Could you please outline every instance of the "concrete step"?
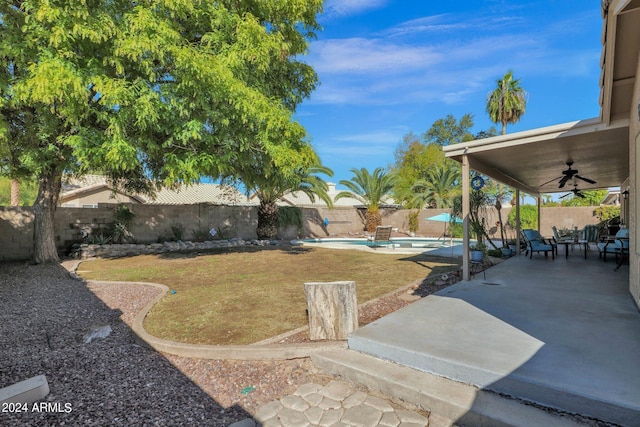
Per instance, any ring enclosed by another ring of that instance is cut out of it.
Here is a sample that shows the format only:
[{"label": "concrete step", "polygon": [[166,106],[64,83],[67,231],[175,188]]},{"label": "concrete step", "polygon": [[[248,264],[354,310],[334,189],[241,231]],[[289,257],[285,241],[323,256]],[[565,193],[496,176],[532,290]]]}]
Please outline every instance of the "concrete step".
[{"label": "concrete step", "polygon": [[48,395],[50,391],[48,383],[44,375],[39,375],[0,389],[0,404],[17,403],[32,403],[42,399]]},{"label": "concrete step", "polygon": [[495,393],[386,361],[348,349],[341,349],[315,353],[311,357],[315,366],[331,374],[380,392],[387,396],[405,401],[431,412],[430,425],[435,426],[521,426],[525,427],[536,426],[573,427],[585,425],[585,420],[505,397]]}]

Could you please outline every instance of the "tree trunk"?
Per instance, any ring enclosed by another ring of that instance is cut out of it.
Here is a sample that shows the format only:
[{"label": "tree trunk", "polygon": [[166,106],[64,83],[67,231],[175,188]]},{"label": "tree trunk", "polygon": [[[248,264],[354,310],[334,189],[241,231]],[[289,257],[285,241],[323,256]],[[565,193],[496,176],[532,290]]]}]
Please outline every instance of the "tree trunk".
[{"label": "tree trunk", "polygon": [[367,210],[365,214],[365,230],[371,233],[376,231],[376,227],[382,224],[382,219],[381,215],[378,211],[374,212]]},{"label": "tree trunk", "polygon": [[500,230],[501,239],[502,243],[502,247],[507,247],[506,243],[504,231],[504,225],[503,220],[501,215],[501,211],[502,205],[500,199],[499,199],[501,195],[501,190],[499,187],[498,198],[496,201],[495,206],[498,215]]},{"label": "tree trunk", "polygon": [[20,204],[20,181],[16,179],[12,179],[11,182],[11,206],[19,206]]},{"label": "tree trunk", "polygon": [[61,188],[62,178],[62,171],[56,168],[42,172],[40,177],[38,194],[33,206],[34,214],[34,260],[36,264],[49,263],[58,263],[59,259],[56,247],[55,238],[54,217]]},{"label": "tree trunk", "polygon": [[277,233],[278,211],[278,207],[275,202],[265,202],[261,200],[258,209],[258,218],[257,235],[259,239],[275,239]]},{"label": "tree trunk", "polygon": [[358,328],[358,309],[356,291],[356,283],[352,281],[343,281],[341,282],[316,282],[304,283],[304,288],[307,299],[309,323],[310,340],[346,340],[349,334]]}]

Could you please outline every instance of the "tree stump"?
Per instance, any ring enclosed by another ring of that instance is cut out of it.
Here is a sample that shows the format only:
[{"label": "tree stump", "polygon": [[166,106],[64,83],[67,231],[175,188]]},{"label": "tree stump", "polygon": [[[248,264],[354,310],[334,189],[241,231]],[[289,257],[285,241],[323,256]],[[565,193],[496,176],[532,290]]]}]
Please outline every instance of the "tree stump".
[{"label": "tree stump", "polygon": [[316,282],[304,283],[304,287],[308,305],[309,331],[311,340],[346,340],[349,333],[353,332],[358,326],[358,312],[355,281],[340,281],[338,282]]}]

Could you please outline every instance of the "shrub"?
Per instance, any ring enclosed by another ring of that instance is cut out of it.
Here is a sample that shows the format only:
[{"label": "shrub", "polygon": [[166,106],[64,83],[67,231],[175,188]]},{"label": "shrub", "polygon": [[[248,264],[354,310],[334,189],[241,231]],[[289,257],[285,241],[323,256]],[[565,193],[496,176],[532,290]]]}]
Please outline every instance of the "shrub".
[{"label": "shrub", "polygon": [[448,227],[448,232],[451,237],[456,238],[462,238],[463,236],[463,228],[462,224],[458,223],[454,223],[452,224],[450,223]]},{"label": "shrub", "polygon": [[409,231],[413,232],[417,232],[419,228],[419,211],[411,211],[408,215]]},{"label": "shrub", "polygon": [[130,223],[135,216],[135,215],[125,204],[120,204],[114,210],[114,221],[112,227],[112,239],[114,243],[122,243],[125,241],[129,241],[133,240],[133,235],[129,229]]},{"label": "shrub", "polygon": [[501,258],[502,256],[502,250],[500,249],[492,249],[488,251],[487,254],[492,257]]},{"label": "shrub", "polygon": [[213,239],[208,230],[199,229],[195,229],[192,231],[193,237],[193,241],[200,242],[201,242]]},{"label": "shrub", "polygon": [[287,206],[283,207],[278,207],[278,227],[283,229],[289,226],[295,226],[297,229],[299,234],[302,234],[304,230],[304,225],[302,209],[296,206]]},{"label": "shrub", "polygon": [[620,216],[621,210],[621,206],[616,206],[604,205],[606,206],[601,206],[593,210],[593,214],[602,222],[607,222],[615,218]]},{"label": "shrub", "polygon": [[175,241],[182,240],[183,240],[184,232],[184,226],[180,223],[173,223],[171,226],[171,230]]},{"label": "shrub", "polygon": [[[521,205],[520,208],[520,215],[521,229],[537,229],[538,219],[538,211],[536,206],[530,205]],[[511,228],[516,229],[516,209],[512,209],[509,213],[507,223]]]}]

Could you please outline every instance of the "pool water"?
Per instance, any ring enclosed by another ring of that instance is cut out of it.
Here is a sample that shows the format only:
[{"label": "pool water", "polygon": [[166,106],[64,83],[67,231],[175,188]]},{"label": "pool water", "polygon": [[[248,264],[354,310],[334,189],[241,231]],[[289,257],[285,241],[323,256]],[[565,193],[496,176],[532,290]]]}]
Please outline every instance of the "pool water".
[{"label": "pool water", "polygon": [[[452,244],[449,239],[424,238],[391,238],[391,242],[394,247],[407,248],[437,248],[448,247]],[[362,246],[373,245],[373,242],[363,239],[330,238],[317,238],[315,239],[307,239],[301,240],[302,243],[319,244],[333,244]],[[454,239],[452,243],[458,243],[458,239]],[[378,246],[387,246],[384,242]]]}]

